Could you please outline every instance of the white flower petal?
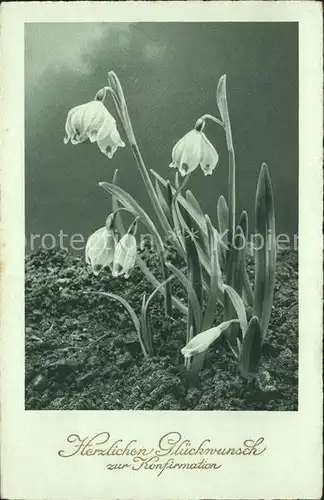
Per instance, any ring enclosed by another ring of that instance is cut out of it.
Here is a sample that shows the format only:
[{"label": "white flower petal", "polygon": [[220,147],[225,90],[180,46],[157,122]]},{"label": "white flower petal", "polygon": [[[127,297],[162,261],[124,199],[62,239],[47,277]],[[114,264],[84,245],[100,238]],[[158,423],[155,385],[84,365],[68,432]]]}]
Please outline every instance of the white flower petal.
[{"label": "white flower petal", "polygon": [[136,240],[134,236],[130,234],[125,234],[118,243],[116,247],[114,256],[113,269],[112,273],[113,277],[117,277],[124,274],[128,277],[136,262],[137,251],[137,247]]},{"label": "white flower petal", "polygon": [[113,231],[109,230],[104,226],[93,233],[88,239],[86,244],[85,255],[86,262],[91,265],[94,273],[97,274],[105,267],[111,265],[113,261],[115,249],[115,236]]},{"label": "white flower petal", "polygon": [[206,351],[211,344],[233,323],[239,320],[228,320],[230,321],[225,321],[218,325],[202,332],[198,334],[190,340],[186,346],[181,349],[181,353],[186,357],[190,357]]},{"label": "white flower petal", "polygon": [[217,152],[213,145],[212,144],[207,138],[203,132],[202,134],[202,152],[201,167],[205,175],[211,175],[218,162],[219,157]]},{"label": "white flower petal", "polygon": [[108,158],[112,158],[113,154],[114,154],[118,147],[125,147],[125,144],[121,139],[117,129],[115,128],[110,134],[105,137],[102,138],[97,140],[97,143],[99,148],[104,154],[108,156]]},{"label": "white flower petal", "polygon": [[184,145],[187,137],[188,136],[190,135],[192,131],[190,131],[178,141],[173,148],[172,153],[172,159],[175,164],[177,161],[176,159],[181,157],[182,156],[183,148]]}]

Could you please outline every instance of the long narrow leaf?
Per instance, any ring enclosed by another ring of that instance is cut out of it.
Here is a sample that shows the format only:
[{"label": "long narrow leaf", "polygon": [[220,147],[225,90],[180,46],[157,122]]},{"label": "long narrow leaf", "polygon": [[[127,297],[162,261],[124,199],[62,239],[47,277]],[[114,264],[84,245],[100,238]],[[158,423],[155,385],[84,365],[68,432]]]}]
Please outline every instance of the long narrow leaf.
[{"label": "long narrow leaf", "polygon": [[150,303],[157,293],[164,287],[166,288],[167,283],[174,279],[175,275],[171,275],[164,281],[158,285],[155,289],[150,295],[146,301],[145,294],[144,294],[141,311],[141,320],[143,336],[145,343],[148,347],[148,351],[150,355],[153,355],[153,341],[149,317],[149,307]]},{"label": "long narrow leaf", "polygon": [[[188,230],[190,230],[195,236],[195,240],[202,250],[208,257],[209,249],[208,235],[206,231],[206,223],[202,226],[196,222],[196,218],[193,217],[190,211],[187,210],[185,206],[179,204],[179,209],[184,221],[185,221]],[[192,203],[193,202],[186,200],[190,203],[193,210],[197,210]],[[196,212],[199,214],[201,212]],[[187,193],[188,195],[188,190]]]},{"label": "long narrow leaf", "polygon": [[170,206],[167,201],[163,194],[159,184],[157,180],[155,178],[155,190],[161,206],[170,224],[172,224],[172,219],[171,210]]},{"label": "long narrow leaf", "polygon": [[253,307],[254,301],[254,294],[250,280],[248,275],[246,269],[244,270],[243,285],[243,299],[246,304],[250,307]]},{"label": "long narrow leaf", "polygon": [[167,267],[173,272],[185,288],[188,294],[188,297],[190,301],[194,317],[195,323],[197,326],[198,331],[201,324],[201,311],[200,304],[195,291],[187,278],[183,273],[170,263],[167,263]]},{"label": "long narrow leaf", "polygon": [[[190,222],[191,217],[188,211],[182,206],[182,212],[179,208],[179,204],[176,202],[175,206],[176,208],[176,214],[180,230],[182,234],[190,234],[195,245],[202,268],[201,268],[203,288],[205,289],[208,294],[209,290],[209,286],[211,269],[210,262],[209,249],[209,245],[207,241],[207,253],[203,250],[199,242],[199,239],[196,238],[196,233],[192,230],[192,226]],[[220,297],[220,302],[222,302],[224,298]],[[183,237],[184,244],[185,248],[185,239]]]},{"label": "long narrow leaf", "polygon": [[218,199],[217,205],[217,209],[218,229],[221,235],[222,234],[226,233],[228,227],[229,211],[227,203],[224,196],[222,194]]},{"label": "long narrow leaf", "polygon": [[[254,297],[253,291],[246,269],[246,263],[244,263],[243,287],[243,298],[245,302],[248,306],[253,307]],[[246,211],[242,211],[239,221],[238,225],[242,228],[243,233],[245,237],[246,245],[248,244],[248,215]],[[246,248],[245,254],[246,256],[247,250]]]},{"label": "long narrow leaf", "polygon": [[248,240],[248,215],[246,211],[244,210],[243,210],[240,216],[238,224],[241,228],[245,237],[246,243]]},{"label": "long narrow leaf", "polygon": [[[115,223],[118,230],[121,236],[123,236],[126,232],[122,221],[122,217],[119,211],[116,215],[115,219]],[[112,211],[115,212],[119,209],[119,205],[116,196],[112,195]],[[116,169],[113,177],[112,184],[117,185],[118,183],[118,169]]]},{"label": "long narrow leaf", "polygon": [[261,350],[261,330],[259,321],[257,317],[253,316],[251,319],[244,337],[240,355],[239,364],[239,369],[242,376],[247,379],[253,378],[257,375],[259,367]]},{"label": "long narrow leaf", "polygon": [[[196,247],[191,235],[189,232],[185,232],[185,242],[187,259],[188,279],[192,287],[196,294],[199,304],[201,310],[202,310],[203,294],[202,282],[201,267]],[[188,340],[191,326],[193,327],[193,335],[196,335],[199,331],[201,325],[196,323],[196,320],[193,324],[194,316],[193,310],[190,299],[189,301],[188,308],[187,335]]]},{"label": "long narrow leaf", "polygon": [[226,268],[226,262],[228,247],[228,238],[229,216],[229,210],[225,199],[223,195],[218,198],[217,207],[217,212],[218,228],[220,236],[220,240],[221,248],[219,252],[220,256],[220,260],[222,269],[225,270]]},{"label": "long narrow leaf", "polygon": [[237,314],[240,324],[243,336],[243,339],[247,329],[248,326],[246,313],[243,301],[236,291],[231,287],[227,285],[223,285],[225,286],[225,291],[228,295]]},{"label": "long narrow leaf", "polygon": [[209,238],[210,252],[210,264],[211,268],[210,277],[210,286],[207,303],[202,325],[202,330],[205,330],[211,327],[213,323],[216,311],[217,300],[221,301],[224,292],[224,288],[222,279],[221,270],[219,264],[217,247],[216,234],[210,220],[206,214],[206,220]]},{"label": "long narrow leaf", "polygon": [[196,211],[198,213],[203,217],[204,216],[204,212],[202,210],[198,201],[194,195],[191,191],[192,190],[186,190],[186,199]]},{"label": "long narrow leaf", "polygon": [[254,299],[254,314],[259,318],[262,336],[263,341],[269,324],[273,300],[276,264],[276,245],[274,200],[271,180],[268,168],[266,164],[262,164],[260,172],[257,186],[255,206],[255,229],[256,234],[261,236],[261,243],[255,250],[255,276]]},{"label": "long narrow leaf", "polygon": [[[244,235],[240,226],[237,226],[234,237],[232,246],[231,246],[227,268],[227,284],[237,292],[239,296],[242,296],[244,272],[245,256],[245,248]],[[233,325],[226,334],[227,339],[230,346],[234,353],[238,355],[237,339],[239,334],[239,329],[238,325]],[[236,316],[236,312],[228,295],[225,295],[224,300],[224,320],[229,320]]]},{"label": "long narrow leaf", "polygon": [[138,319],[134,310],[128,302],[127,300],[120,296],[119,295],[108,292],[86,292],[89,293],[97,294],[109,297],[120,302],[125,308],[128,312],[132,320],[138,335],[139,340],[144,356],[147,357],[148,355],[147,351],[142,338],[141,331],[141,327],[139,319]]},{"label": "long narrow leaf", "polygon": [[[204,227],[205,223],[204,217],[198,213],[186,199],[180,194],[179,194],[177,198],[178,201],[181,205],[185,207],[187,211],[189,211],[192,216],[201,227]],[[151,172],[154,176],[163,186],[167,186],[168,181],[167,181],[156,172],[152,169],[151,168]],[[176,190],[175,189],[171,187],[172,191],[173,195],[174,194]],[[207,235],[207,229],[206,232],[206,237]]]},{"label": "long narrow leaf", "polygon": [[145,346],[148,353],[148,355],[153,356],[154,353],[153,350],[152,334],[149,322],[149,319],[146,312],[146,295],[144,294],[142,299],[141,314],[141,328],[143,340],[143,342]]},{"label": "long narrow leaf", "polygon": [[171,317],[172,311],[172,291],[171,284],[169,279],[169,271],[167,267],[166,266],[166,262],[165,257],[161,255],[161,264],[162,270],[165,286],[165,293],[164,297],[165,299],[164,303],[165,311],[165,316],[167,317]]},{"label": "long narrow leaf", "polygon": [[182,225],[181,224],[181,220],[180,215],[178,209],[178,203],[176,199],[173,199],[172,202],[171,207],[171,211],[174,228],[174,235],[181,247],[183,251],[183,255],[185,256],[185,244]]},{"label": "long narrow leaf", "polygon": [[[205,219],[199,214],[197,212],[186,199],[179,194],[177,200],[190,214],[195,220],[197,224],[199,224],[202,229],[205,225]],[[200,261],[209,276],[210,274],[210,263],[208,257],[198,244],[197,249],[199,256]],[[151,168],[151,172],[154,176],[163,186],[167,186],[167,181]],[[175,189],[171,187],[173,195],[175,193]],[[207,231],[206,229],[206,233],[205,237],[208,238]],[[218,232],[214,229],[217,235],[218,237]],[[205,288],[207,285],[205,282],[204,284]]]},{"label": "long narrow leaf", "polygon": [[[145,276],[148,280],[154,287],[158,288],[159,293],[161,293],[165,298],[165,289],[161,286],[161,288],[160,289],[160,285],[162,285],[156,278],[153,274],[148,268],[143,259],[139,256],[137,256],[136,262],[139,267],[142,271]],[[177,308],[180,312],[186,316],[187,316],[188,312],[188,310],[186,306],[177,298],[173,296],[172,297],[172,302],[173,306]]]}]

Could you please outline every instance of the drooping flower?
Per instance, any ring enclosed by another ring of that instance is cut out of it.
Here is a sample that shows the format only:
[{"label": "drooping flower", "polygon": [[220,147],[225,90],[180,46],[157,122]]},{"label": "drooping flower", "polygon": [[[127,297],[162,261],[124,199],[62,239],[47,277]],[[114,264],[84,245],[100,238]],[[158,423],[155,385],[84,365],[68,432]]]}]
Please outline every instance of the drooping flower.
[{"label": "drooping flower", "polygon": [[86,262],[91,265],[92,268],[95,275],[98,275],[103,268],[108,266],[108,267],[112,268],[116,244],[116,239],[113,230],[106,226],[99,229],[92,234],[88,239],[86,245],[85,254]]},{"label": "drooping flower", "polygon": [[112,272],[113,277],[117,277],[123,275],[128,278],[135,265],[136,261],[137,253],[137,245],[135,236],[137,228],[137,217],[131,225],[128,230],[128,231],[121,239],[118,243],[115,250]]},{"label": "drooping flower", "polygon": [[123,275],[128,278],[136,262],[137,250],[137,246],[135,237],[131,234],[125,234],[118,243],[115,250],[112,272],[113,277],[117,277]]},{"label": "drooping flower", "polygon": [[203,127],[198,127],[190,131],[183,137],[180,139],[174,147],[172,153],[172,162],[169,167],[177,168],[182,176],[184,176],[192,172],[200,165],[205,175],[211,175],[218,162],[218,153],[206,136],[202,130]]},{"label": "drooping flower", "polygon": [[89,139],[92,142],[97,142],[99,149],[111,159],[118,147],[124,147],[125,145],[118,132],[115,120],[101,100],[95,100],[75,107],[70,110],[67,117],[65,128],[65,132],[64,143],[67,144],[70,140],[72,144],[82,143]]}]

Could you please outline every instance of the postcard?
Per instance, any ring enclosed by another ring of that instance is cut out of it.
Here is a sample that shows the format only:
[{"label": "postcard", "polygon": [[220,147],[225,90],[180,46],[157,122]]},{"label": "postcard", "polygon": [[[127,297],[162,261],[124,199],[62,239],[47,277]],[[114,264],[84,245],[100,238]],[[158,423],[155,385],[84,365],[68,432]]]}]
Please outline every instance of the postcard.
[{"label": "postcard", "polygon": [[18,2],[1,6],[1,496],[9,500],[270,499],[320,498],[322,489],[322,138],[323,134],[322,51],[322,14],[319,2],[161,2]]}]

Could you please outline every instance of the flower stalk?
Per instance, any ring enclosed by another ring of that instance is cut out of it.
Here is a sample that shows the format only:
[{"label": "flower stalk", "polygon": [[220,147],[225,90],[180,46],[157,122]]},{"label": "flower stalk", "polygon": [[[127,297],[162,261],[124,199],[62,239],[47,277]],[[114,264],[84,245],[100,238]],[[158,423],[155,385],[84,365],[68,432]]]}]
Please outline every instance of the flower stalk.
[{"label": "flower stalk", "polygon": [[232,136],[231,125],[228,108],[226,88],[226,75],[223,75],[220,79],[217,87],[216,96],[218,106],[222,119],[225,132],[227,146],[229,159],[228,188],[229,225],[229,230],[228,239],[230,244],[232,244],[236,225],[236,196],[235,191],[236,187],[235,170],[235,154]]}]

